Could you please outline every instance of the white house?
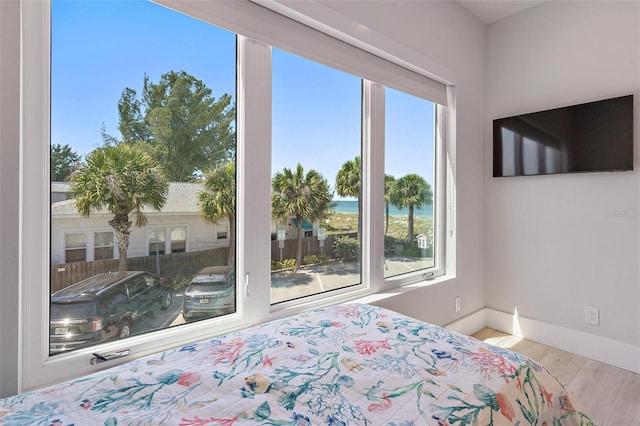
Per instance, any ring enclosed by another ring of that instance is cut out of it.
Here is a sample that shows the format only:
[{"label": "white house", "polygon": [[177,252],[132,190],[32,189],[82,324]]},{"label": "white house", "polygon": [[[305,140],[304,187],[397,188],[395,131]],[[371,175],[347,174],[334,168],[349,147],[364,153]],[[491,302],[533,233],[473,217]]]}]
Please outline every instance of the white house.
[{"label": "white house", "polygon": [[[149,256],[157,253],[164,254],[188,251],[194,251],[229,246],[229,223],[226,219],[214,224],[207,223],[200,216],[197,197],[203,186],[197,183],[169,183],[166,205],[160,211],[144,210],[148,223],[142,228],[132,226],[127,257]],[[51,263],[62,263],[117,258],[117,249],[112,228],[107,222],[114,217],[111,213],[104,211],[93,213],[87,218],[81,217],[77,211],[73,198],[52,204],[51,231]]]},{"label": "white house", "polygon": [[[140,228],[132,226],[127,257],[139,257],[160,254],[195,251],[229,246],[229,222],[227,218],[214,224],[208,223],[200,217],[198,194],[204,189],[200,183],[170,182],[165,206],[160,211],[143,210],[148,220],[147,224]],[[56,264],[118,258],[118,251],[113,230],[108,223],[114,216],[105,210],[93,213],[87,218],[81,217],[76,208],[74,199],[68,199],[68,184],[58,182],[52,186],[52,196],[65,200],[52,203],[51,211],[51,263]],[[271,220],[272,240],[279,229],[285,229],[286,239],[297,238],[297,221],[293,219],[284,224]],[[313,224],[303,221],[303,231],[306,236],[317,235],[318,222]]]}]

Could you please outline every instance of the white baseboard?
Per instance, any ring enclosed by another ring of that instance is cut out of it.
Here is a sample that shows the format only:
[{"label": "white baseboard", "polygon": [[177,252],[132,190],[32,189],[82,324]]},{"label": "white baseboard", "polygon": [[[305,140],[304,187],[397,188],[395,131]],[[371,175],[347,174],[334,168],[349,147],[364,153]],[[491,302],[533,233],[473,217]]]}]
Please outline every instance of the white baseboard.
[{"label": "white baseboard", "polygon": [[484,308],[445,326],[448,329],[465,334],[471,334],[483,328],[487,327],[553,347],[562,350],[636,373],[640,375],[640,347],[542,322],[487,308]]},{"label": "white baseboard", "polygon": [[460,319],[448,324],[443,327],[449,330],[454,331],[467,335],[471,335],[480,330],[486,327],[486,313],[487,309],[483,308],[468,315]]}]

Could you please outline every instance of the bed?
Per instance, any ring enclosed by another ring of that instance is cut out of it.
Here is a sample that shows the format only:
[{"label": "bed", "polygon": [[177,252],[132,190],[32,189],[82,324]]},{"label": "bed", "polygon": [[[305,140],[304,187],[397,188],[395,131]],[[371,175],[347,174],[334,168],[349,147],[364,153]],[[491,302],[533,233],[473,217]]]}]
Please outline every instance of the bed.
[{"label": "bed", "polygon": [[426,425],[591,425],[591,421],[561,383],[539,364],[521,355],[436,326],[425,323],[386,309],[362,304],[342,304],[270,322],[140,359],[71,381],[0,400],[0,425],[147,425],[170,424],[190,426],[211,425],[376,425],[399,426]]}]

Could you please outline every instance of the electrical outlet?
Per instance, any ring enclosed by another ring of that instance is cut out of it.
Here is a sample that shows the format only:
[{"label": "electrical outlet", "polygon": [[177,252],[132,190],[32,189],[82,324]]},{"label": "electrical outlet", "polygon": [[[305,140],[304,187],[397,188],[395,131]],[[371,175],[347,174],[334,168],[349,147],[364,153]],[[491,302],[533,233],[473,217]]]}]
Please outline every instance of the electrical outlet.
[{"label": "electrical outlet", "polygon": [[599,309],[597,308],[589,307],[585,307],[585,321],[586,323],[599,326]]},{"label": "electrical outlet", "polygon": [[461,308],[461,299],[459,296],[455,298],[455,312],[460,312]]}]

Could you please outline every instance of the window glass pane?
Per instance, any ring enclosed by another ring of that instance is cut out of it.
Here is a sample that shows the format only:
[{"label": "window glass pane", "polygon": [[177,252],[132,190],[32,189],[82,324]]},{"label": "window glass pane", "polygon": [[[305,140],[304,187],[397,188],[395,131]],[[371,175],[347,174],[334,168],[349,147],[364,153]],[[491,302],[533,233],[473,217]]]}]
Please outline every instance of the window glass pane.
[{"label": "window glass pane", "polygon": [[165,254],[165,229],[164,228],[160,229],[153,229],[149,230],[149,255],[152,256],[158,254]]},{"label": "window glass pane", "polygon": [[152,243],[160,242],[164,244],[165,238],[165,229],[163,228],[161,229],[151,229],[149,232],[149,242]]},{"label": "window glass pane", "polygon": [[94,235],[94,242],[95,246],[94,251],[94,260],[102,260],[113,259],[113,251],[114,247],[113,242],[113,232],[96,232]]},{"label": "window glass pane", "polygon": [[75,234],[67,234],[65,235],[66,239],[66,248],[70,249],[71,248],[75,248],[86,247],[86,235],[83,233],[77,233]]},{"label": "window glass pane", "polygon": [[94,254],[95,260],[104,260],[113,259],[113,247],[102,247],[98,248],[95,248],[95,250]]},{"label": "window glass pane", "polygon": [[385,94],[385,218],[384,226],[385,244],[385,261],[384,276],[388,277],[400,275],[434,266],[433,206],[435,182],[435,105],[429,101],[387,88]]},{"label": "window glass pane", "polygon": [[171,253],[178,253],[185,252],[186,248],[186,227],[181,227],[179,228],[171,228]]},{"label": "window glass pane", "polygon": [[271,246],[271,303],[277,303],[361,283],[360,216],[359,212],[361,135],[361,79],[345,73],[273,48],[272,173],[272,232],[276,237]]},{"label": "window glass pane", "polygon": [[[236,35],[147,1],[74,1],[52,0],[51,46],[51,260],[51,305],[50,354],[55,354],[184,323],[186,311],[190,319],[203,319],[236,311],[234,267],[235,243],[231,237],[220,244],[215,231],[216,223],[229,223],[228,216],[235,213],[235,125]],[[225,300],[216,296],[217,290],[198,292],[196,308],[182,302],[191,296],[189,286],[203,268],[220,266],[229,270],[221,276],[226,286]],[[72,294],[113,286],[112,292],[97,292],[82,299],[85,306],[72,307],[66,302]],[[61,268],[55,265],[61,259],[74,263]],[[198,238],[191,245],[187,228]],[[72,329],[63,324],[72,322],[84,325]],[[127,317],[127,312],[144,313]],[[67,228],[79,232],[65,234]]]},{"label": "window glass pane", "polygon": [[107,246],[113,246],[113,233],[111,232],[96,232],[94,238],[96,247]]},{"label": "window glass pane", "polygon": [[65,259],[67,263],[78,262],[82,262],[86,260],[86,249],[84,248],[82,249],[67,249],[65,253]]},{"label": "window glass pane", "polygon": [[181,227],[177,228],[172,228],[171,231],[171,241],[185,241],[186,239],[186,228],[184,227]]}]

